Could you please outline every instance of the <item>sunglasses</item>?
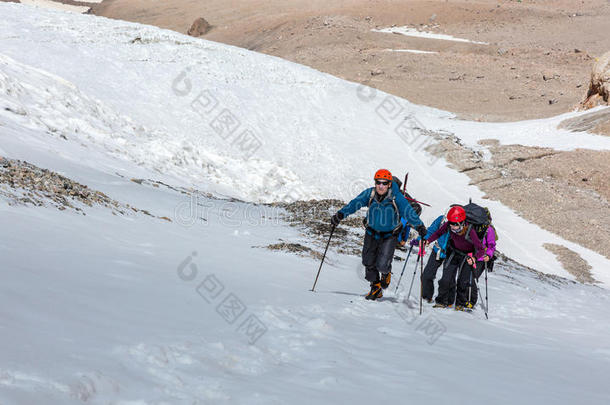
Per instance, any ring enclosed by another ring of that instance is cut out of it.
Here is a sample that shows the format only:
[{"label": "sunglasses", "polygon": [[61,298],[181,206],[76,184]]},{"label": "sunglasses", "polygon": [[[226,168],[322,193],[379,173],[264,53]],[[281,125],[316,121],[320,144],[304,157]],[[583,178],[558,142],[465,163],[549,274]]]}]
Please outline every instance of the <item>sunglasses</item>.
[{"label": "sunglasses", "polygon": [[390,184],[390,182],[388,181],[382,181],[376,180],[375,183],[377,185],[382,185],[386,186]]},{"label": "sunglasses", "polygon": [[458,222],[449,222],[449,225],[454,227],[458,227],[462,225],[462,223]]}]

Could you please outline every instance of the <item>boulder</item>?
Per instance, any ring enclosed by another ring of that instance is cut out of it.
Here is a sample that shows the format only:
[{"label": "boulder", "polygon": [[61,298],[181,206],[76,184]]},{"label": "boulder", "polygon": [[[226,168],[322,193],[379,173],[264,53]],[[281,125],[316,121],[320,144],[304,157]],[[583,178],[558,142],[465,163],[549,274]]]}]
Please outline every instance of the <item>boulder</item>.
[{"label": "boulder", "polygon": [[204,18],[200,17],[195,20],[188,31],[187,30],[187,34],[194,37],[198,37],[206,34],[206,33],[210,31],[211,27],[211,26]]},{"label": "boulder", "polygon": [[610,51],[597,58],[593,66],[589,88],[585,99],[581,104],[581,109],[588,109],[602,105],[609,105],[610,87]]}]

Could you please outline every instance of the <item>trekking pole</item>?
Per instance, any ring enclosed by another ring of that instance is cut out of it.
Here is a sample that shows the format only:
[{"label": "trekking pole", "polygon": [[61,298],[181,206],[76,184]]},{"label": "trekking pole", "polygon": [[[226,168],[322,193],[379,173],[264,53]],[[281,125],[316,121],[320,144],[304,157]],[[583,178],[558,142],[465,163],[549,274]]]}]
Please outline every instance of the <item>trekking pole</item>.
[{"label": "trekking pole", "polygon": [[472,269],[476,269],[476,261],[472,253],[468,253],[470,254],[468,256],[473,260],[473,264],[470,270],[469,282],[468,299],[468,304],[470,304],[472,305],[471,297],[472,289],[473,271],[475,270]]},{"label": "trekking pole", "polygon": [[417,256],[421,255],[420,268],[420,315],[422,314],[423,300],[423,264],[425,252],[425,245],[423,240],[424,239],[420,240],[420,251]]},{"label": "trekking pole", "polygon": [[472,295],[472,289],[473,271],[471,267],[470,272],[469,281],[468,300],[467,304],[471,304],[472,303],[471,299]]},{"label": "trekking pole", "polygon": [[488,319],[488,312],[489,308],[488,297],[488,277],[487,262],[485,262],[484,271],[485,269],[485,281],[486,291],[486,295],[485,300],[486,298],[485,313],[486,319]]},{"label": "trekking pole", "polygon": [[420,260],[420,256],[418,255],[415,266],[411,283],[410,284],[408,295],[406,301],[409,302],[411,292],[413,284],[414,284],[414,280],[417,269],[417,266]]},{"label": "trekking pole", "polygon": [[[456,287],[460,279],[464,264],[466,261],[467,256],[465,255],[464,255],[457,272],[457,274]],[[455,296],[456,300],[455,303],[457,308],[457,295]]]},{"label": "trekking pole", "polygon": [[[484,306],[482,302],[481,305],[483,307],[486,318],[487,319],[488,319],[487,306],[488,304],[485,305]],[[475,277],[474,281],[478,291],[480,291],[479,286],[478,288],[478,283]]]},{"label": "trekking pole", "polygon": [[329,238],[319,267],[313,286],[311,290],[309,290],[313,292],[315,289],[316,284],[318,280],[323,263],[328,249],[331,239],[335,229],[336,225],[333,225],[331,229]]},{"label": "trekking pole", "polygon": [[408,261],[412,250],[413,248],[413,246],[410,247],[410,248],[404,264],[397,284],[395,289],[395,293],[396,295],[399,286]]}]

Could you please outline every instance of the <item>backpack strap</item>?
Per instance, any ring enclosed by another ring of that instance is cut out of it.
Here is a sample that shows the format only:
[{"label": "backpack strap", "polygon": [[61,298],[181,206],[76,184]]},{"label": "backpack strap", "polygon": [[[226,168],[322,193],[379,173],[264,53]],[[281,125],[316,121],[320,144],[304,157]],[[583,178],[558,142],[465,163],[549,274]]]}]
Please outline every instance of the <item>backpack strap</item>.
[{"label": "backpack strap", "polygon": [[471,240],[470,233],[472,228],[472,224],[469,224],[466,231],[465,238],[467,242],[473,243],[472,238]]},{"label": "backpack strap", "polygon": [[370,196],[367,207],[371,207],[370,206],[375,196],[375,188],[372,188]]},{"label": "backpack strap", "polygon": [[394,208],[395,214],[397,218],[397,225],[392,232],[394,233],[392,234],[397,234],[402,230],[403,226],[402,224],[400,212],[398,208],[396,203],[396,199],[391,190],[388,191],[388,196],[385,198],[391,198],[391,202]]},{"label": "backpack strap", "polygon": [[[393,195],[391,195],[391,202],[393,206],[398,217],[398,221],[400,225],[401,222],[400,219],[400,215],[399,210],[397,206],[395,196]],[[391,189],[389,192],[391,193]]]},{"label": "backpack strap", "polygon": [[[387,194],[385,198],[391,198],[391,201],[393,205],[396,210],[396,212],[398,212],[398,208],[395,202],[395,197],[393,194],[391,189],[389,189]],[[376,192],[374,188],[372,188],[367,207],[370,207],[376,194]]]},{"label": "backpack strap", "polygon": [[[391,188],[385,198],[389,198],[394,208],[397,219],[398,225],[391,233],[397,233],[402,227],[400,213],[395,200],[395,196],[393,194]],[[375,188],[372,188],[367,207],[371,208],[370,207],[372,203],[376,193]],[[368,212],[362,224],[367,228],[368,226],[367,220]]]}]

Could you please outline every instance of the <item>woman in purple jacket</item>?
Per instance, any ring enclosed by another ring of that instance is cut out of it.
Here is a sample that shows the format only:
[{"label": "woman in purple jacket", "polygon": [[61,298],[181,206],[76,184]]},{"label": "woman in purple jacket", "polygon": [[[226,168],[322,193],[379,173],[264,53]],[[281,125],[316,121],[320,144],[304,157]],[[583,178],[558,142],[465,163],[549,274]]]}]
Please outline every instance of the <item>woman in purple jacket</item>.
[{"label": "woman in purple jacket", "polygon": [[477,273],[476,271],[477,278],[481,275],[484,270],[484,266],[487,266],[488,271],[493,271],[494,258],[494,254],[496,249],[496,235],[494,227],[490,225],[487,230],[483,242],[485,249],[485,254],[482,260],[484,263],[480,266],[477,267]]},{"label": "woman in purple jacket", "polygon": [[[447,221],[427,240],[428,244],[435,241],[442,235],[450,229],[450,239],[442,277],[439,281],[439,288],[435,307],[451,307],[455,301],[456,310],[462,310],[466,307],[471,309],[477,301],[477,289],[471,278],[478,275],[475,271],[475,267],[482,266],[486,255],[489,259],[486,249],[474,229],[466,224],[466,213],[462,206],[457,205],[451,207],[447,215]],[[456,287],[456,272],[458,276]],[[495,247],[495,236],[494,238],[494,249]]]}]

